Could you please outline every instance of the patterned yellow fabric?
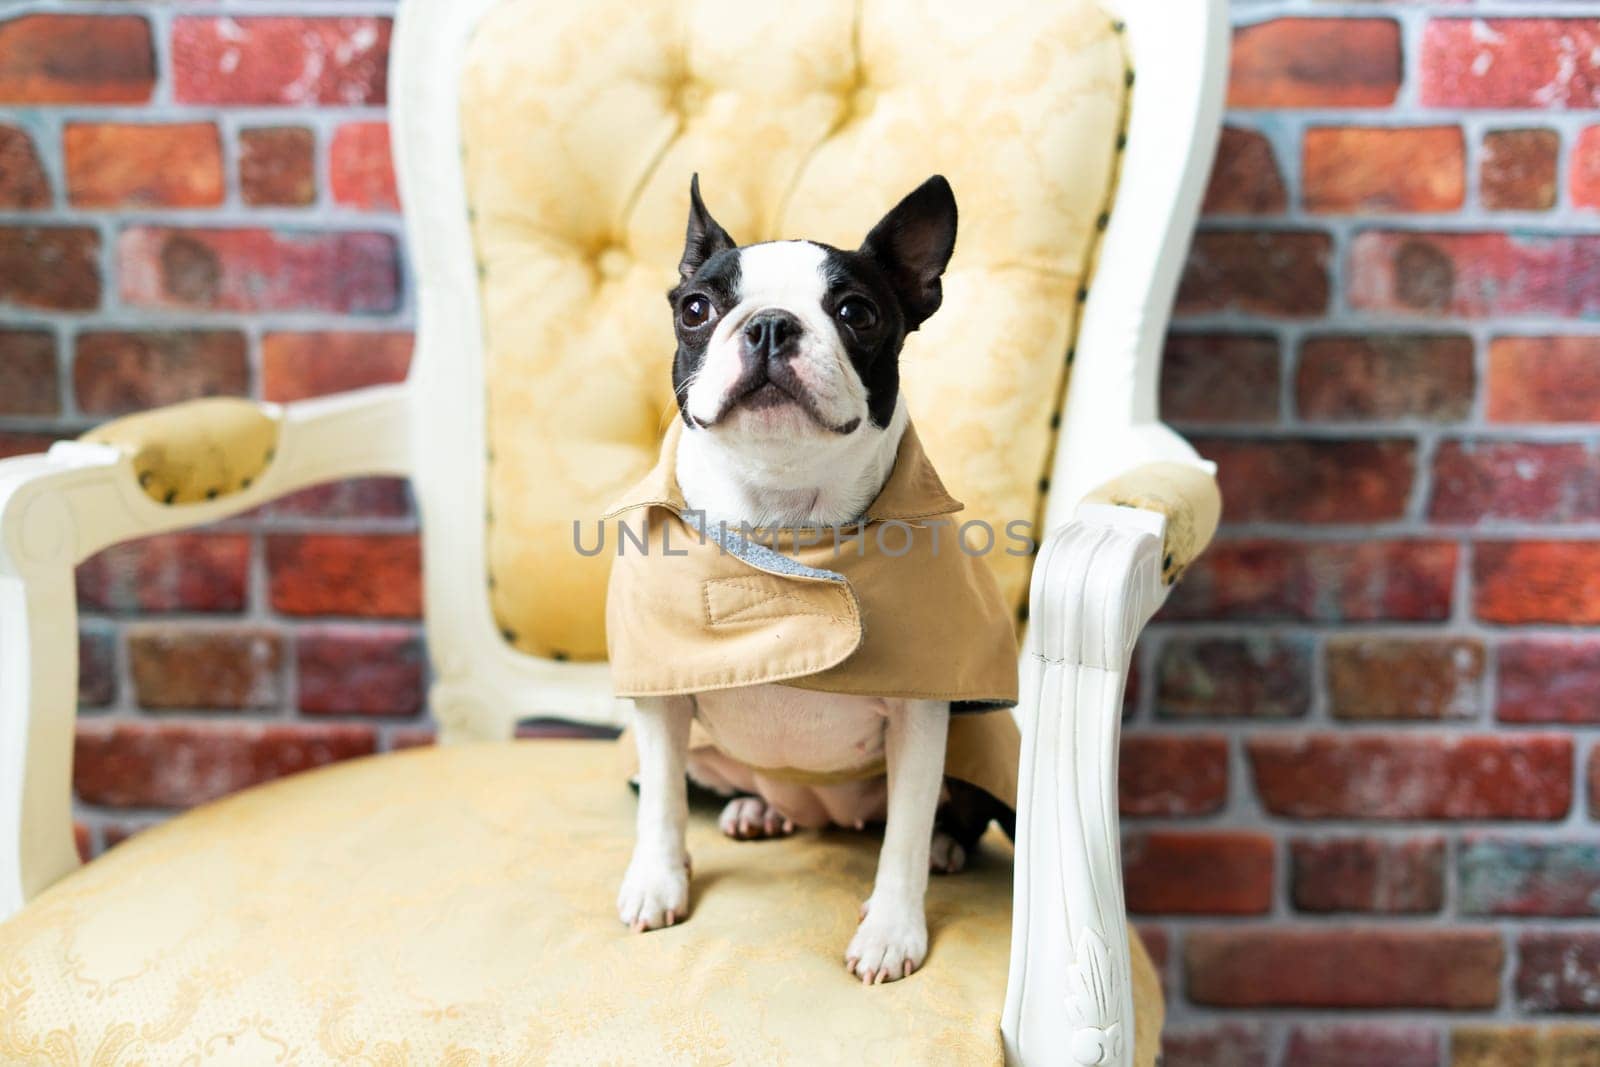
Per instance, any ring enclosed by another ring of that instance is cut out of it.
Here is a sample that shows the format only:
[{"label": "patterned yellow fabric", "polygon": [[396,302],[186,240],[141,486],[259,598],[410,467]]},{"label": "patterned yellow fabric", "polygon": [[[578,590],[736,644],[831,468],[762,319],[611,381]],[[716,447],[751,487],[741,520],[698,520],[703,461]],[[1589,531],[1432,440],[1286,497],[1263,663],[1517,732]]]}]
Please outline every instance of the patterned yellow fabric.
[{"label": "patterned yellow fabric", "polygon": [[1084,501],[1137,508],[1158,512],[1166,517],[1168,523],[1164,542],[1163,577],[1168,584],[1174,583],[1211,541],[1220,522],[1221,506],[1220,491],[1214,477],[1195,466],[1170,462],[1148,464],[1113,479],[1087,495]]},{"label": "patterned yellow fabric", "polygon": [[[781,842],[739,843],[721,838],[711,813],[696,813],[690,835],[696,880],[690,921],[669,930],[636,936],[617,923],[612,900],[631,845],[634,799],[615,774],[616,756],[605,742],[538,742],[418,750],[345,764],[239,794],[145,832],[59,883],[0,928],[0,1061],[8,1065],[258,1064],[488,1067],[494,1064],[1002,1064],[998,1029],[1009,950],[1010,856],[1002,837],[985,841],[973,871],[933,881],[929,896],[931,952],[924,970],[906,981],[865,989],[846,974],[841,957],[874,869],[876,839],[856,834],[803,835]],[[1134,939],[1138,1064],[1153,1064],[1162,1008],[1154,970]]]},{"label": "patterned yellow fabric", "polygon": [[[722,0],[599,0],[580,4],[507,0],[488,14],[472,41],[461,93],[465,163],[480,266],[488,362],[490,565],[493,609],[510,641],[527,653],[602,658],[607,554],[583,559],[572,548],[572,521],[592,521],[651,465],[672,405],[669,369],[674,342],[664,292],[677,280],[691,172],[698,171],[711,212],[741,243],[800,235],[854,248],[881,214],[933,172],[949,176],[961,207],[960,237],[944,286],[944,308],[909,341],[903,358],[905,390],[929,454],[973,519],[1034,520],[1088,259],[1108,200],[1125,90],[1125,62],[1115,27],[1093,0],[993,0],[982,5],[981,28],[966,0],[820,0],[804,4],[751,4]],[[1019,604],[1027,583],[1028,558],[989,555],[1009,603]]]},{"label": "patterned yellow fabric", "polygon": [[214,398],[186,402],[114,420],[83,436],[85,441],[116,446],[130,455],[142,489],[153,499],[164,504],[194,503],[230,494],[249,487],[273,460],[279,436],[279,420],[274,410],[237,398]]}]

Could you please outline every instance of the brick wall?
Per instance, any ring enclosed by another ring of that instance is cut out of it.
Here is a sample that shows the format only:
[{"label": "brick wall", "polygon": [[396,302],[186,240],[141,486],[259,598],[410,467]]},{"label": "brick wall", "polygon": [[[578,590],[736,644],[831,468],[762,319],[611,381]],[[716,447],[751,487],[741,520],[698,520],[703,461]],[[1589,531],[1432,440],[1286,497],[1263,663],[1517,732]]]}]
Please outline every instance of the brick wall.
[{"label": "brick wall", "polygon": [[[1182,293],[1163,384],[1163,411],[1220,464],[1229,524],[1142,643],[1123,758],[1129,903],[1165,966],[1171,1004],[1169,1065],[1579,1063],[1600,1059],[1600,1032],[1578,1022],[1600,1002],[1600,522],[1600,174],[1600,3],[1239,1],[1229,127]],[[388,0],[224,0],[203,4],[58,0],[14,6],[0,33],[0,325],[0,455],[35,450],[122,411],[215,393],[294,399],[401,377],[409,357],[410,304],[384,122]],[[82,568],[82,730],[76,771],[85,848],[98,851],[173,809],[303,767],[427,739],[414,513],[403,484],[371,480],[313,490],[221,527],[114,548]]]},{"label": "brick wall", "polygon": [[1600,1063],[1600,1030],[1563,1028],[1600,1005],[1600,558],[1600,214],[1600,3],[1239,3],[1227,130],[1182,293],[1162,386],[1164,414],[1220,465],[1227,525],[1144,640],[1122,775],[1129,905],[1165,956],[1172,1004],[1168,1066]]},{"label": "brick wall", "polygon": [[[411,355],[411,304],[384,118],[391,2],[287,3],[8,3],[0,14],[0,352],[0,455],[37,450],[117,414],[203,395],[236,394],[288,401],[403,378]],[[98,851],[169,812],[261,780],[427,738],[415,512],[403,481],[374,479],[314,489],[213,528],[119,546],[87,562],[79,571],[82,676],[76,778],[84,848]]]}]

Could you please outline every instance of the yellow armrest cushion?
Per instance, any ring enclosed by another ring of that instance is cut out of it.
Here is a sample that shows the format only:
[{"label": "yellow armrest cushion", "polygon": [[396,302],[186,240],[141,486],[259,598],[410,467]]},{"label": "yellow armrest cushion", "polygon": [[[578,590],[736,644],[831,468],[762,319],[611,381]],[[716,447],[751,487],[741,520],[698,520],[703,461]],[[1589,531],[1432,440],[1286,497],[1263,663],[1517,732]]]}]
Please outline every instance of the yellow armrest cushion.
[{"label": "yellow armrest cushion", "polygon": [[277,410],[238,398],[213,398],[187,402],[114,420],[84,435],[84,441],[115,446],[131,457],[142,490],[155,501],[168,505],[201,502],[247,489],[275,458],[281,422]]},{"label": "yellow armrest cushion", "polygon": [[1174,583],[1210,542],[1220,522],[1221,498],[1215,478],[1205,470],[1190,464],[1162,462],[1142,466],[1117,477],[1090,492],[1084,502],[1130,507],[1161,513],[1167,520],[1163,557],[1163,578],[1169,584]]}]

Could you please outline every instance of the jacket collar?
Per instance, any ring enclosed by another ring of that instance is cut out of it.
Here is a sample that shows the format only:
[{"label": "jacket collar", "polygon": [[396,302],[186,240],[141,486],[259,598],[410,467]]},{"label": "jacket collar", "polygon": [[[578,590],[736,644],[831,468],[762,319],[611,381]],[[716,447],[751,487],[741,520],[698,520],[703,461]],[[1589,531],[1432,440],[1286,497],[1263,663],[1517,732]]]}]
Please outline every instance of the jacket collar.
[{"label": "jacket collar", "polygon": [[[880,492],[868,506],[860,521],[912,521],[960,512],[965,506],[948,492],[924,451],[914,425],[908,421],[899,444],[893,469]],[[661,506],[681,515],[688,509],[676,477],[676,457],[679,438],[684,431],[682,420],[674,413],[655,466],[606,511],[604,518],[610,519],[624,512],[647,506]]]}]

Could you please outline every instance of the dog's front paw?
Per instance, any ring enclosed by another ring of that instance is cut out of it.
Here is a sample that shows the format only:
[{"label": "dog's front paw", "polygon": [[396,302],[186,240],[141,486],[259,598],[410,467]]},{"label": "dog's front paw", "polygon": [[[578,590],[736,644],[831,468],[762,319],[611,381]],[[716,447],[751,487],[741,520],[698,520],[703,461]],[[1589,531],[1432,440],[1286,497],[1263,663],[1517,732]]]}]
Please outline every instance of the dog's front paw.
[{"label": "dog's front paw", "polygon": [[875,984],[907,977],[921,966],[926,956],[928,940],[925,916],[920,903],[873,899],[863,905],[864,916],[846,951],[847,968],[865,983]]},{"label": "dog's front paw", "polygon": [[635,856],[624,877],[617,901],[618,913],[622,922],[637,933],[673,925],[688,914],[689,864],[687,858],[679,864],[660,859]]}]

